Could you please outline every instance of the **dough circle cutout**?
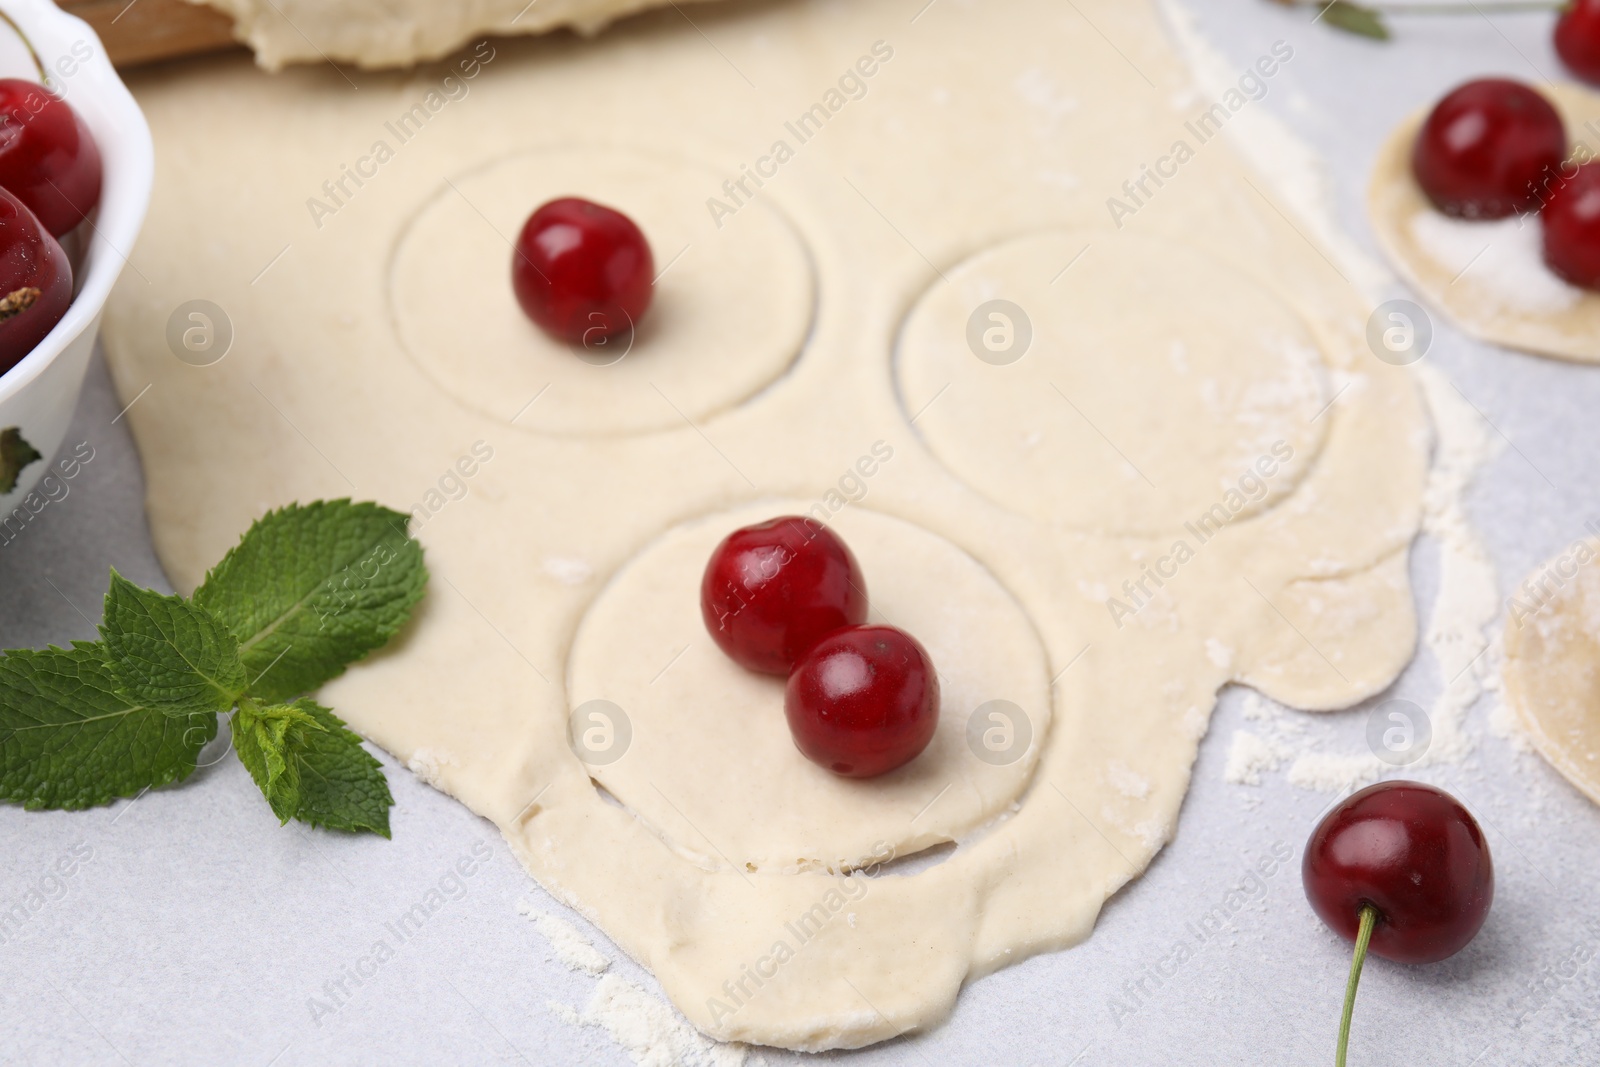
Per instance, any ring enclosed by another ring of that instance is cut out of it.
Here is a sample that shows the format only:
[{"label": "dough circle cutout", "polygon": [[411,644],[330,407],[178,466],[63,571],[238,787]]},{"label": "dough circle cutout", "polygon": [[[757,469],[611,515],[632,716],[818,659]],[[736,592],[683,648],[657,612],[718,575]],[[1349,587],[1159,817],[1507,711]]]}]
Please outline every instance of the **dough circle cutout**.
[{"label": "dough circle cutout", "polygon": [[[898,341],[897,370],[902,402],[931,450],[958,478],[1005,508],[1049,522],[1122,534],[1157,534],[1197,520],[1221,503],[1234,519],[1261,512],[1291,492],[1312,466],[1328,421],[1315,419],[1327,401],[1323,362],[1314,334],[1296,310],[1224,263],[1182,244],[1129,234],[1059,232],[1023,237],[981,252],[949,271],[912,307]],[[1268,480],[1251,473],[1263,456],[1275,460]]]},{"label": "dough circle cutout", "polygon": [[1600,576],[1596,564],[1600,559],[1600,541],[1590,540],[1547,563],[1520,588],[1547,589],[1554,581],[1558,590],[1545,601],[1514,607],[1503,637],[1506,659],[1503,675],[1506,700],[1517,715],[1536,750],[1579,790],[1600,805],[1600,700]]},{"label": "dough circle cutout", "polygon": [[[1600,362],[1600,294],[1573,287],[1544,266],[1539,216],[1490,221],[1453,219],[1434,209],[1417,184],[1411,170],[1412,147],[1428,111],[1422,110],[1398,125],[1381,148],[1367,194],[1368,212],[1380,244],[1398,271],[1422,294],[1432,308],[1444,312],[1466,332],[1490,343],[1574,361]],[[1586,146],[1592,159],[1600,155],[1600,95],[1574,85],[1547,85],[1539,88],[1561,114],[1570,135]]]},{"label": "dough circle cutout", "polygon": [[[704,867],[770,872],[855,869],[958,838],[1009,810],[1027,788],[1052,718],[1047,656],[1029,617],[988,570],[957,546],[919,526],[852,506],[828,521],[854,551],[866,577],[873,622],[888,622],[910,631],[928,649],[941,679],[942,710],[937,734],[918,759],[886,775],[864,781],[838,777],[802,757],[791,739],[783,709],[784,679],[745,670],[717,649],[701,620],[698,586],[714,546],[733,529],[780,515],[805,513],[805,502],[779,501],[748,505],[678,525],[644,548],[600,593],[577,629],[568,666],[568,697],[573,710],[603,699],[622,709],[632,734],[625,755],[603,764],[587,763],[592,778],[684,856]],[[1027,714],[1025,727],[985,718],[989,746],[968,740],[973,713],[1004,700]]]},{"label": "dough circle cutout", "polygon": [[[387,291],[392,324],[405,351],[444,392],[474,411],[513,425],[556,435],[623,435],[684,427],[740,404],[783,375],[802,349],[813,317],[815,287],[810,257],[794,227],[765,201],[752,203],[718,229],[703,204],[721,180],[709,169],[675,159],[618,149],[533,150],[451,177],[404,227],[392,255]],[[639,224],[652,248],[658,279],[651,307],[632,335],[618,336],[603,348],[571,347],[539,330],[522,312],[511,289],[510,267],[514,241],[532,210],[551,199],[571,194],[621,210]]]}]

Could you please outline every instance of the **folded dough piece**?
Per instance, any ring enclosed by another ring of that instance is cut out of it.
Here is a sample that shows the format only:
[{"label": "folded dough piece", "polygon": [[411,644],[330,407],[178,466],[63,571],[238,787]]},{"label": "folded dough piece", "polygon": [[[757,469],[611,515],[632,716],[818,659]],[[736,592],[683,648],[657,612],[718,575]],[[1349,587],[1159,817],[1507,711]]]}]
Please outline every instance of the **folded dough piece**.
[{"label": "folded dough piece", "polygon": [[289,64],[334,60],[372,69],[405,66],[447,55],[474,37],[489,35],[536,34],[566,27],[587,35],[598,33],[616,19],[670,2],[666,0],[189,0],[219,9],[235,20],[235,36],[252,48],[261,67],[276,71]]}]

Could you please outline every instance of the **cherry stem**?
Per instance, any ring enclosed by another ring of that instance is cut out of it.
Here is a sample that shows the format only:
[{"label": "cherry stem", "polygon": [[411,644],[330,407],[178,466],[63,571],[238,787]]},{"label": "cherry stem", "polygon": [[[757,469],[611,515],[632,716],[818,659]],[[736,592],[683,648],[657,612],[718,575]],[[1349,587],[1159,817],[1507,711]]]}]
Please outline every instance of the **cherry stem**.
[{"label": "cherry stem", "polygon": [[1352,964],[1348,979],[1340,1026],[1336,1057],[1336,1067],[1346,1067],[1347,1049],[1355,999],[1363,966],[1378,915],[1377,909],[1369,904],[1364,904],[1360,912],[1359,925]]}]

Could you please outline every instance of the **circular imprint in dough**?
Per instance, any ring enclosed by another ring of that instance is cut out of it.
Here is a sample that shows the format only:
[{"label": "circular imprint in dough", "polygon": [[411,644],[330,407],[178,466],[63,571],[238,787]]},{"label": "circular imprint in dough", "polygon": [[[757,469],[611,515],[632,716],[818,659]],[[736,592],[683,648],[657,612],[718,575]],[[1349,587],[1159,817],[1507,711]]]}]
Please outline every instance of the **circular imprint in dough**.
[{"label": "circular imprint in dough", "polygon": [[[783,374],[802,349],[813,314],[814,285],[810,259],[797,233],[784,217],[762,200],[749,204],[719,230],[704,207],[705,197],[722,180],[708,169],[672,159],[613,148],[526,152],[454,177],[422,207],[402,233],[393,254],[387,290],[394,327],[405,350],[446,393],[479,413],[526,428],[561,435],[616,435],[678,428],[738,405]],[[607,349],[574,349],[544,333],[524,316],[509,281],[513,244],[529,214],[541,203],[573,194],[619,209],[638,222],[650,243],[658,275],[653,303],[633,335],[614,338]]]},{"label": "circular imprint in dough", "polygon": [[897,362],[901,399],[932,451],[968,485],[1006,508],[1047,521],[1112,533],[1158,533],[1226,511],[1223,522],[1262,511],[1290,492],[1312,465],[1328,421],[1315,418],[1326,403],[1322,356],[1307,323],[1283,301],[1226,265],[1182,244],[1124,234],[1062,232],[1020,238],[982,252],[954,268],[914,305],[900,333]]},{"label": "circular imprint in dough", "polygon": [[[1412,147],[1427,110],[1412,115],[1392,132],[1379,154],[1368,191],[1368,211],[1379,242],[1398,271],[1437,309],[1446,314],[1468,333],[1494,344],[1577,361],[1600,362],[1600,295],[1571,286],[1543,265],[1542,230],[1538,216],[1481,222],[1447,217],[1432,206],[1412,176]],[[1591,159],[1600,154],[1600,95],[1573,85],[1546,85],[1541,90],[1562,115],[1569,133],[1585,146]]]},{"label": "circular imprint in dough", "polygon": [[1546,564],[1522,588],[1544,588],[1553,576],[1558,587],[1554,596],[1531,611],[1514,611],[1507,623],[1504,640],[1506,663],[1503,671],[1506,699],[1519,717],[1535,748],[1549,763],[1593,801],[1600,805],[1600,567],[1600,541],[1586,541]]},{"label": "circular imprint in dough", "polygon": [[[830,520],[863,566],[872,606],[870,620],[904,627],[926,646],[940,675],[942,707],[938,732],[918,759],[886,775],[864,781],[839,777],[808,761],[794,747],[783,712],[784,679],[745,670],[719,651],[702,624],[699,603],[700,577],[715,545],[733,529],[780,515],[804,513],[804,503],[778,500],[690,521],[661,535],[618,572],[593,604],[578,628],[567,669],[570,707],[606,699],[624,710],[632,731],[627,753],[609,764],[587,766],[592,777],[679,852],[703,867],[775,872],[854,869],[955,839],[1010,809],[1030,780],[1051,720],[1047,657],[1032,624],[1018,603],[981,564],[945,539],[898,519],[852,506]],[[1009,760],[981,759],[969,743],[969,719],[981,706],[1006,700],[1026,712],[1030,738]]]}]

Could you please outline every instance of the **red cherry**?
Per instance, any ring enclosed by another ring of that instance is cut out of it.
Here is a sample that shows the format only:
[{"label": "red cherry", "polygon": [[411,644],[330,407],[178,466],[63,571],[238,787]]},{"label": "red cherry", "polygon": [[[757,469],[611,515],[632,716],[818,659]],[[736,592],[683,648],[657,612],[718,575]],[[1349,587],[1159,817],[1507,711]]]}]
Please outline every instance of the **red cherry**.
[{"label": "red cherry", "polygon": [[1385,781],[1357,792],[1333,809],[1314,830],[1304,853],[1302,876],[1307,897],[1316,913],[1333,931],[1354,941],[1364,904],[1377,910],[1370,951],[1398,963],[1433,963],[1455,954],[1474,937],[1486,918],[1493,896],[1493,870],[1487,842],[1470,813],[1452,796],[1431,786],[1409,781]]},{"label": "red cherry", "polygon": [[632,329],[648,308],[653,294],[653,257],[643,232],[623,213],[583,199],[569,197],[553,200],[538,208],[527,220],[518,238],[512,262],[512,287],[523,310],[533,322],[553,335],[571,344],[594,345]]},{"label": "red cherry", "polygon": [[864,580],[858,563],[844,542],[825,525],[810,519],[788,515],[736,530],[719,544],[708,562],[701,585],[701,608],[706,627],[721,649],[744,668],[784,675],[823,637],[838,629],[866,621],[868,603]]},{"label": "red cherry", "polygon": [[75,228],[99,201],[102,183],[102,159],[89,127],[67,102],[37,83],[19,79],[0,79],[0,185],[28,206],[52,235],[59,236]]},{"label": "red cherry", "polygon": [[1501,218],[1536,207],[1545,184],[1558,169],[1568,146],[1561,116],[1543,96],[1519,83],[1502,79],[1485,79],[1466,83],[1445,96],[1429,115],[1415,141],[1412,163],[1416,180],[1436,207],[1447,215],[1480,219]]},{"label": "red cherry", "polygon": [[1573,176],[1554,185],[1549,199],[1542,213],[1544,260],[1553,272],[1576,286],[1600,290],[1600,162],[1592,162],[1576,167]]},{"label": "red cherry", "polygon": [[786,683],[785,714],[797,747],[808,759],[844,777],[866,778],[882,774],[908,763],[924,750],[936,732],[939,712],[939,682],[926,650],[912,636],[890,626],[853,626],[824,637],[797,666]]},{"label": "red cherry", "polygon": [[1430,785],[1395,779],[1364,788],[1339,804],[1318,824],[1305,848],[1301,876],[1308,900],[1319,917],[1339,935],[1355,942],[1355,951],[1347,985],[1335,1059],[1336,1067],[1345,1066],[1351,1019],[1361,971],[1368,950],[1400,963],[1432,963],[1452,956],[1472,940],[1486,919],[1493,897],[1493,867],[1487,843],[1473,816],[1454,797]]},{"label": "red cherry", "polygon": [[1600,85],[1600,0],[1575,0],[1567,8],[1555,24],[1554,41],[1557,53],[1568,68],[1580,78],[1592,84]]},{"label": "red cherry", "polygon": [[62,318],[71,302],[73,283],[72,269],[61,247],[19,198],[0,188],[0,374],[9,369],[28,355]]}]

